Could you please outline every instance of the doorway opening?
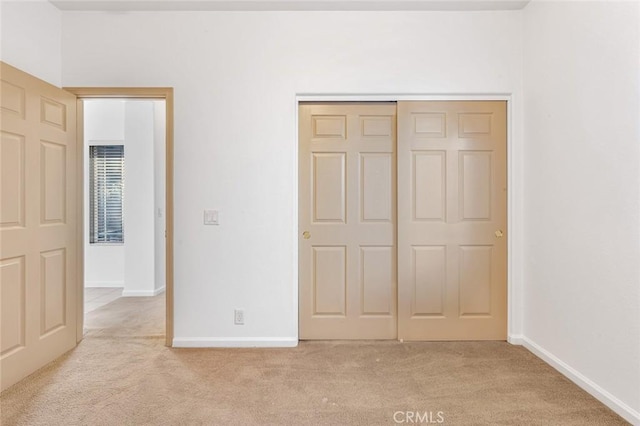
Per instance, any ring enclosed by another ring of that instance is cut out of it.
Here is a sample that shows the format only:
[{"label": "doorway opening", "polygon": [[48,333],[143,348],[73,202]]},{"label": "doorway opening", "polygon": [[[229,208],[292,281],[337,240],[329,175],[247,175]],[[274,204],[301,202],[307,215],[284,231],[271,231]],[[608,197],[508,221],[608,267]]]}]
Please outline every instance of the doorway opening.
[{"label": "doorway opening", "polygon": [[107,330],[114,333],[129,335],[140,333],[147,335],[163,335],[167,346],[171,346],[173,338],[172,197],[172,151],[173,141],[172,88],[66,88],[78,97],[78,135],[82,169],[78,175],[83,177],[79,197],[83,205],[83,218],[79,227],[81,254],[78,289],[78,319],[77,340],[92,330],[103,333]]},{"label": "doorway opening", "polygon": [[164,334],[165,250],[165,101],[138,99],[89,99],[84,101],[84,136],[84,233],[85,333],[108,328],[120,333]]}]

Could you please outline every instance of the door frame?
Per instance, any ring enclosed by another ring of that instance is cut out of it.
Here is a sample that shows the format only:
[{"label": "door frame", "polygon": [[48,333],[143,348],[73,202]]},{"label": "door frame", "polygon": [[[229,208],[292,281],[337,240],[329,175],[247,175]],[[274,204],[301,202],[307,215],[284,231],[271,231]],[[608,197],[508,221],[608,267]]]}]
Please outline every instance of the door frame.
[{"label": "door frame", "polygon": [[[81,142],[77,144],[78,158],[84,159],[84,133],[83,124],[84,116],[83,99],[107,99],[111,98],[165,100],[166,121],[165,128],[166,160],[165,158],[166,199],[165,212],[166,228],[165,251],[166,284],[165,345],[171,347],[173,343],[174,329],[174,279],[173,263],[174,258],[173,193],[173,181],[174,161],[173,148],[174,144],[173,135],[174,131],[173,88],[169,87],[64,87],[63,89],[77,96],[77,137]],[[84,249],[84,233],[83,220],[78,220],[78,245],[77,274],[78,278],[77,299],[77,324],[76,339],[79,343],[83,336],[84,306]],[[79,161],[78,178],[78,218],[84,217],[84,194],[83,190],[85,177],[83,170],[84,161]]]},{"label": "door frame", "polygon": [[299,340],[299,311],[298,307],[299,279],[299,219],[298,215],[299,197],[298,181],[299,177],[299,121],[299,103],[304,102],[385,102],[416,101],[507,101],[507,223],[509,231],[507,235],[507,341],[512,344],[522,345],[521,319],[522,313],[521,293],[522,289],[521,276],[521,259],[522,252],[519,223],[522,223],[523,209],[517,194],[521,193],[521,167],[516,167],[522,155],[515,141],[514,123],[516,122],[515,115],[513,93],[448,94],[307,94],[301,93],[295,95],[294,107],[295,115],[295,141],[293,159],[294,204],[292,237],[293,241],[293,275],[296,281],[293,294],[294,311],[296,315],[296,335]]}]

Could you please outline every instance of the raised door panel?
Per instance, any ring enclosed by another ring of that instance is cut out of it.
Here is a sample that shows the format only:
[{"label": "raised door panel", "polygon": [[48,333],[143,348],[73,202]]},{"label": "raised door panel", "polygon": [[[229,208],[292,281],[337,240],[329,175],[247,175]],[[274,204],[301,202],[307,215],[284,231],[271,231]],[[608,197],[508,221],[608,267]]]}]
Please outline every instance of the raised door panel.
[{"label": "raised door panel", "polygon": [[66,131],[67,127],[67,116],[66,105],[60,102],[44,97],[42,97],[40,101],[40,113],[41,123],[54,127],[63,131]]},{"label": "raised door panel", "polygon": [[41,304],[40,308],[41,328],[41,335],[45,335],[54,331],[66,325],[66,312],[67,308],[66,303],[67,278],[66,269],[66,258],[64,249],[60,249],[41,253],[41,268],[40,275],[41,283],[40,290],[41,294],[40,298]]},{"label": "raised door panel", "polygon": [[458,165],[460,174],[459,183],[459,193],[461,220],[491,220],[492,192],[492,157],[491,152],[463,151],[459,153],[459,160]]},{"label": "raised door panel", "polygon": [[1,175],[0,202],[0,228],[23,227],[25,222],[25,136],[2,131],[1,135],[0,144],[0,171]]},{"label": "raised door panel", "polygon": [[361,278],[362,282],[361,287],[362,296],[361,307],[361,315],[392,315],[395,310],[395,281],[394,252],[393,247],[361,247]]},{"label": "raised door panel", "polygon": [[22,119],[25,119],[25,88],[2,79],[0,88],[1,100],[1,109],[3,114],[14,115]]},{"label": "raised door panel", "polygon": [[324,139],[328,138],[335,139],[335,138],[342,139],[346,139],[346,115],[340,115],[333,116],[329,115],[314,115],[312,118],[312,134],[314,139]]},{"label": "raised door panel", "polygon": [[446,216],[446,152],[442,151],[419,151],[413,153],[411,186],[412,206],[412,219],[418,221],[424,220],[435,221],[444,221]]},{"label": "raised door panel", "polygon": [[361,136],[365,138],[383,138],[388,139],[393,138],[393,133],[394,129],[392,116],[370,116],[362,115],[360,118]]},{"label": "raised door panel", "polygon": [[312,187],[313,195],[313,209],[314,215],[313,220],[316,222],[333,222],[344,223],[346,219],[346,157],[345,153],[315,153],[313,156]]},{"label": "raised door panel", "polygon": [[5,259],[0,261],[0,288],[1,294],[0,305],[1,334],[0,357],[5,357],[25,346],[25,313],[26,309],[25,300],[26,283],[25,272],[25,256],[20,257]]},{"label": "raised door panel", "polygon": [[344,316],[346,313],[346,247],[313,247],[313,307],[313,316],[321,315]]},{"label": "raised door panel", "polygon": [[424,112],[420,113],[412,113],[411,116],[410,128],[414,137],[421,138],[442,138],[446,137],[446,131],[447,125],[446,114],[441,112]]},{"label": "raised door panel", "polygon": [[412,296],[411,317],[428,316],[442,317],[445,313],[446,277],[446,247],[442,246],[414,246],[412,249]]},{"label": "raised door panel", "polygon": [[67,198],[66,190],[67,154],[65,145],[57,143],[45,141],[41,141],[41,147],[40,162],[41,168],[40,172],[41,182],[40,188],[41,194],[40,206],[41,210],[41,223],[46,224],[61,223],[65,223]]},{"label": "raised door panel", "polygon": [[459,254],[459,314],[461,317],[482,316],[487,316],[491,315],[491,285],[492,279],[491,275],[492,265],[492,246],[461,246]]},{"label": "raised door panel", "polygon": [[492,131],[493,113],[480,113],[476,112],[474,113],[462,113],[458,114],[458,137],[463,138],[469,138],[488,137],[492,135]]},{"label": "raised door panel", "polygon": [[363,153],[361,156],[361,175],[360,179],[361,205],[361,222],[390,222],[392,219],[393,188],[392,163],[392,155],[389,153]]}]

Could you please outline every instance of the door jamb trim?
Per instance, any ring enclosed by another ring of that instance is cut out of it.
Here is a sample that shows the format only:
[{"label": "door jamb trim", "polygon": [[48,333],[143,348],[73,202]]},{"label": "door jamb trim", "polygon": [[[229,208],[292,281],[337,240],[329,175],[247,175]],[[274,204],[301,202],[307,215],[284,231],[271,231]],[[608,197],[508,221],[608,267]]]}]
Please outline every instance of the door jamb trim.
[{"label": "door jamb trim", "polygon": [[[78,152],[79,158],[84,159],[84,147],[83,120],[83,114],[82,99],[129,98],[136,99],[164,99],[166,116],[165,131],[166,152],[165,157],[166,203],[165,207],[166,235],[165,245],[166,257],[165,263],[166,273],[166,283],[165,346],[173,347],[174,327],[174,213],[173,207],[174,141],[174,116],[173,87],[63,87],[63,89],[75,95],[78,100],[77,120],[78,132],[77,137],[83,139],[78,145]],[[78,343],[82,338],[83,334],[84,308],[83,292],[84,286],[83,272],[84,268],[84,238],[83,221],[79,219],[80,227],[79,237],[80,239],[78,265],[78,327],[76,335]],[[80,173],[79,210],[81,219],[84,207],[84,193],[82,189],[84,182],[84,173]]]}]

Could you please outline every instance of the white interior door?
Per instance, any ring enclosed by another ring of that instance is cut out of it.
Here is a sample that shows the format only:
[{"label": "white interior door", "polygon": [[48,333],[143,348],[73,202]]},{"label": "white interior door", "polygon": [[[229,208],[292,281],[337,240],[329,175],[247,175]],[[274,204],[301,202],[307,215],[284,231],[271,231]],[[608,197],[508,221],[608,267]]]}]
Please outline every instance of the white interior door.
[{"label": "white interior door", "polygon": [[1,339],[0,350],[1,388],[5,389],[30,374],[75,346],[76,340],[77,202],[76,113],[76,100],[75,96],[6,64],[1,63],[0,217],[0,301]]}]

